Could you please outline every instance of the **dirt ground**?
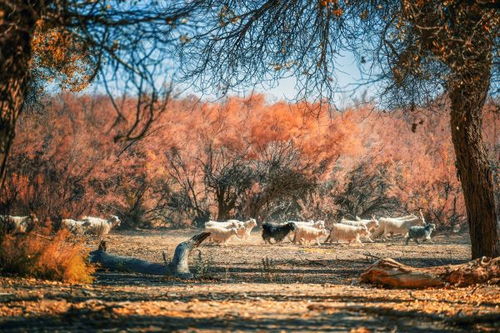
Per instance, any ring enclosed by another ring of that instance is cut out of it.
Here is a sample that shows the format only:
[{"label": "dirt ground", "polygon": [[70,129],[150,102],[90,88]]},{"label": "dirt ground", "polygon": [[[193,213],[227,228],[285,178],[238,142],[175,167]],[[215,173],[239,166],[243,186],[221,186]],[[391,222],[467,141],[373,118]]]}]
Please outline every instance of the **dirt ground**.
[{"label": "dirt ground", "polygon": [[[270,331],[387,332],[442,332],[500,331],[500,287],[483,285],[464,288],[429,289],[420,291],[383,289],[361,284],[358,275],[379,257],[391,257],[403,263],[420,267],[461,263],[468,260],[471,248],[466,235],[436,236],[433,244],[412,245],[405,246],[402,239],[351,246],[343,244],[299,246],[293,244],[265,245],[257,231],[246,241],[233,240],[225,247],[203,244],[191,257],[192,270],[199,272],[199,279],[187,281],[164,277],[112,272],[97,272],[94,284],[76,285],[30,279],[0,277],[0,332],[29,331],[101,331],[105,332],[126,331]],[[115,232],[107,236],[108,252],[162,262],[162,250],[171,255],[176,244],[195,234],[195,230]],[[89,249],[96,247],[98,241],[89,241]]]}]

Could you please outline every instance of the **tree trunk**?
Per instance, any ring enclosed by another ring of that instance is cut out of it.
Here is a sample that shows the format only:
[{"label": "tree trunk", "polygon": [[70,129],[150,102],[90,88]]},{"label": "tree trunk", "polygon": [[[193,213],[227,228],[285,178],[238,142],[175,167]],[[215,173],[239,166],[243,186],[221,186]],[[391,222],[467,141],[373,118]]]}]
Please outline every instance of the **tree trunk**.
[{"label": "tree trunk", "polygon": [[203,232],[192,237],[192,238],[177,245],[172,261],[167,264],[154,263],[135,258],[114,255],[106,253],[106,244],[102,242],[98,250],[91,252],[89,256],[89,261],[97,264],[106,269],[114,271],[133,272],[146,274],[159,275],[171,275],[177,277],[189,279],[193,277],[188,265],[188,259],[191,251],[202,243],[211,233]]},{"label": "tree trunk", "polygon": [[225,192],[221,191],[217,192],[216,199],[218,204],[217,219],[219,221],[223,221],[228,219],[229,215],[229,208],[225,201]]},{"label": "tree trunk", "polygon": [[8,156],[15,134],[15,126],[23,106],[26,89],[29,78],[29,65],[31,58],[31,42],[39,9],[36,1],[25,1],[15,0],[7,2],[4,1],[0,2],[0,189],[3,187]]},{"label": "tree trunk", "polygon": [[492,257],[497,257],[499,253],[496,210],[495,210],[493,177],[483,142],[482,127],[482,111],[489,88],[490,67],[486,57],[480,65],[475,68],[469,68],[467,73],[454,78],[448,88],[451,104],[451,131],[456,157],[456,164],[458,176],[461,181],[466,206],[472,249],[472,258],[478,258],[483,256]]},{"label": "tree trunk", "polygon": [[484,257],[461,265],[450,265],[425,268],[416,268],[399,263],[392,259],[388,258],[379,260],[369,267],[366,271],[361,274],[361,281],[367,283],[375,284],[393,288],[406,288],[421,289],[431,287],[442,287],[451,284],[457,286],[465,286],[492,281],[497,283],[500,278],[500,258],[491,259]]}]

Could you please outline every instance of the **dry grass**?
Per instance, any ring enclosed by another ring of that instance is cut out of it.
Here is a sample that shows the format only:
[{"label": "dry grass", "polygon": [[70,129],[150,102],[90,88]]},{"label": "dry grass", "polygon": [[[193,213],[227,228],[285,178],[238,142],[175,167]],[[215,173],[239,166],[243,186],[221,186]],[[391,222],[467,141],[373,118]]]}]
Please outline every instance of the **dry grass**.
[{"label": "dry grass", "polygon": [[4,273],[37,278],[61,281],[71,283],[90,283],[93,279],[94,268],[86,262],[86,252],[84,248],[83,243],[71,238],[70,232],[62,230],[53,235],[50,234],[50,229],[46,228],[41,228],[26,234],[7,234],[2,237],[0,252],[0,270]]}]

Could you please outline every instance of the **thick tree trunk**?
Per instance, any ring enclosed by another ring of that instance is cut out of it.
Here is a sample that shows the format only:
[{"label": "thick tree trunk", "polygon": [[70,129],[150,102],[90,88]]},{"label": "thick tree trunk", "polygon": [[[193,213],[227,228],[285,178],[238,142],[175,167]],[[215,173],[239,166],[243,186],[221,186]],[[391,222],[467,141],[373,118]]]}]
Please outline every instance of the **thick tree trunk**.
[{"label": "thick tree trunk", "polygon": [[367,283],[375,284],[393,288],[404,288],[421,289],[431,287],[442,287],[449,284],[457,286],[466,286],[479,283],[492,282],[498,283],[498,279],[500,279],[500,258],[491,259],[484,257],[461,265],[451,265],[422,268],[416,268],[399,263],[392,259],[388,258],[379,260],[369,267],[366,271],[361,274],[361,281]]},{"label": "thick tree trunk", "polygon": [[482,111],[489,87],[490,67],[487,59],[483,59],[482,67],[478,68],[471,68],[459,78],[455,77],[448,88],[451,104],[451,131],[456,157],[456,164],[458,175],[461,181],[466,207],[472,247],[472,258],[478,258],[482,256],[493,257],[499,256],[497,221],[494,198],[494,187],[492,171],[489,165],[485,148],[483,143],[482,126]]},{"label": "thick tree trunk", "polygon": [[36,6],[37,1],[25,1],[16,0],[7,2],[5,1],[0,2],[0,189],[3,187],[8,156],[14,138],[16,123],[22,109],[27,85],[29,78],[29,65],[31,58],[31,42],[39,9]]},{"label": "thick tree trunk", "polygon": [[188,260],[191,251],[202,243],[211,233],[203,232],[192,237],[192,238],[177,245],[172,261],[167,264],[154,263],[135,258],[113,255],[107,253],[105,243],[101,243],[98,250],[91,252],[89,256],[89,261],[97,264],[106,269],[114,271],[133,272],[146,274],[159,275],[169,275],[182,278],[192,278],[193,274],[189,271]]}]

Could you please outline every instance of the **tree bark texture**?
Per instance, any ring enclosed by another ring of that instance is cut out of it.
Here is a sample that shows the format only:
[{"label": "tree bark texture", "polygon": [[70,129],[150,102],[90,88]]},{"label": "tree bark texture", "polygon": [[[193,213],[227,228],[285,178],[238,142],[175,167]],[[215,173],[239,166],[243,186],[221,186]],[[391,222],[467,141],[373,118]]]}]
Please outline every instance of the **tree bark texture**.
[{"label": "tree bark texture", "polygon": [[202,243],[211,233],[203,232],[192,237],[192,238],[177,245],[172,261],[167,264],[154,263],[131,257],[113,255],[106,252],[106,248],[104,244],[100,245],[99,249],[90,253],[89,258],[89,262],[99,264],[102,268],[114,271],[131,272],[156,275],[169,275],[186,279],[193,278],[193,274],[189,271],[188,260],[191,251]]},{"label": "tree bark texture", "polygon": [[402,264],[390,258],[381,259],[376,262],[361,274],[361,281],[367,283],[393,288],[403,288],[420,289],[432,287],[443,287],[447,285],[462,286],[489,282],[498,283],[500,278],[500,257],[492,259],[485,257],[474,260],[464,264],[440,266],[424,268],[416,268]]},{"label": "tree bark texture", "polygon": [[497,220],[494,198],[494,188],[493,175],[483,142],[482,125],[482,112],[489,87],[489,78],[490,66],[485,65],[481,70],[472,68],[469,72],[463,74],[464,78],[456,78],[449,88],[449,94],[451,102],[451,109],[450,114],[452,139],[456,156],[456,164],[457,172],[461,182],[465,201],[472,248],[472,259],[484,256],[493,257],[499,256]]},{"label": "tree bark texture", "polygon": [[37,1],[13,0],[13,1],[0,1],[0,189],[3,187],[8,156],[15,134],[15,126],[22,109],[26,92],[26,89],[29,78],[29,69],[31,57],[31,42],[39,12]]}]

